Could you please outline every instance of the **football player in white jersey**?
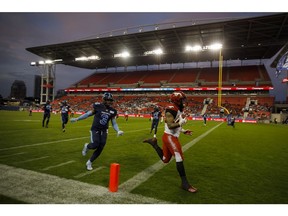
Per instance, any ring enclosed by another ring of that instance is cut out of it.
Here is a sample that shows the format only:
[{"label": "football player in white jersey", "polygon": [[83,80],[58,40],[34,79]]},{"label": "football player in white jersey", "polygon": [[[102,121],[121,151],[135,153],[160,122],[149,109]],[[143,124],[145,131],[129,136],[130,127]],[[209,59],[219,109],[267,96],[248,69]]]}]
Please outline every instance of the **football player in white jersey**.
[{"label": "football player in white jersey", "polygon": [[192,135],[192,131],[188,130],[184,130],[182,127],[187,121],[186,117],[183,112],[184,107],[186,102],[186,96],[182,91],[178,91],[171,94],[170,98],[171,102],[165,109],[165,128],[164,133],[162,137],[162,149],[158,146],[156,138],[148,139],[142,142],[149,143],[155,149],[157,153],[160,158],[164,163],[168,163],[173,155],[175,158],[177,170],[181,179],[181,187],[185,190],[189,192],[193,193],[197,192],[197,189],[191,185],[189,183],[187,179],[183,162],[184,159],[181,145],[178,138],[181,132],[187,135]]}]

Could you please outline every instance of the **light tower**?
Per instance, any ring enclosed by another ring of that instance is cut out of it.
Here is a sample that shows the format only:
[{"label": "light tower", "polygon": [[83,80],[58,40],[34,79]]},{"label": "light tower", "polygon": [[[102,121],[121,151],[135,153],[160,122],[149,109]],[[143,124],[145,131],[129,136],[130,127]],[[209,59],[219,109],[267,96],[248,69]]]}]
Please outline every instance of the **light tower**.
[{"label": "light tower", "polygon": [[41,83],[40,100],[40,104],[45,104],[48,100],[52,101],[54,100],[55,92],[55,88],[56,78],[55,74],[56,70],[56,64],[53,62],[55,61],[47,60],[45,61],[33,62],[32,61],[30,65],[33,66],[37,66],[40,71],[41,75]]}]

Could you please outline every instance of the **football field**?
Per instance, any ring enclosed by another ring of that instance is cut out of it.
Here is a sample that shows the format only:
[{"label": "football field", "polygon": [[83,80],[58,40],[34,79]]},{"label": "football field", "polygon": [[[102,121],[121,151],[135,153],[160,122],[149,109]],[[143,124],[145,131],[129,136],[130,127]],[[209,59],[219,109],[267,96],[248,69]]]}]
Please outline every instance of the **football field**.
[{"label": "football field", "polygon": [[[276,124],[253,124],[237,123],[235,128],[220,122],[209,121],[205,127],[201,121],[189,121],[183,128],[193,130],[193,136],[180,135],[180,140],[182,144],[185,158],[184,163],[188,179],[199,191],[194,194],[188,193],[180,188],[180,179],[177,172],[174,158],[167,164],[162,164],[152,146],[141,142],[145,139],[151,137],[150,130],[151,122],[144,118],[130,118],[126,122],[123,117],[117,119],[119,127],[125,134],[117,138],[115,131],[110,126],[107,143],[101,155],[93,164],[93,171],[87,171],[85,164],[92,152],[88,152],[87,156],[83,157],[81,153],[84,143],[90,140],[90,129],[93,117],[74,123],[67,123],[66,132],[61,131],[61,122],[59,114],[52,114],[50,119],[49,128],[42,128],[42,113],[34,113],[30,117],[28,112],[18,112],[0,111],[0,203],[77,204],[87,203],[100,204],[140,204],[144,203],[183,204],[288,204],[288,158],[287,125]],[[108,191],[110,163],[120,163],[120,179],[118,192],[113,193]],[[164,124],[159,124],[157,137],[161,147],[161,138],[164,128]]]}]

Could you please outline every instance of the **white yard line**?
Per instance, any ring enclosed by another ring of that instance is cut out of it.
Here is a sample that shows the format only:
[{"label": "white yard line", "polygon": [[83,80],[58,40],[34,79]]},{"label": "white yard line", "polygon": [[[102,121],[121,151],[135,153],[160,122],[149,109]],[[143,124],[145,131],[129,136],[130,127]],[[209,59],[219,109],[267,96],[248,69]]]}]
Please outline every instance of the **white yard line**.
[{"label": "white yard line", "polygon": [[[119,188],[120,190],[124,190],[129,192],[131,191],[147,180],[157,172],[165,166],[168,164],[164,164],[161,160],[151,166],[147,168],[141,172],[137,174],[133,177],[120,185]],[[199,136],[192,141],[183,146],[182,150],[184,152],[206,136],[222,124],[224,123],[222,122]]]},{"label": "white yard line", "polygon": [[70,161],[69,161],[59,164],[52,166],[47,167],[42,169],[42,170],[46,171],[51,169],[56,168],[67,165],[68,164],[76,162],[72,160]]},{"label": "white yard line", "polygon": [[[38,143],[26,145],[12,147],[4,148],[0,149],[0,151],[9,150],[19,149],[24,148],[38,146],[53,144],[62,142],[66,142],[78,140],[83,139],[89,139],[90,141],[90,137],[88,136],[84,137],[82,137],[67,139],[53,141]],[[148,130],[150,130],[146,128],[144,129],[135,130],[129,131],[124,131],[124,133],[132,133],[140,131]]]},{"label": "white yard line", "polygon": [[120,191],[112,193],[105,187],[94,185],[60,177],[23,169],[0,164],[0,194],[23,202],[35,204],[143,204],[148,203],[152,204],[167,203],[167,202],[143,196]]},{"label": "white yard line", "polygon": [[12,163],[15,164],[20,164],[24,163],[31,162],[44,159],[49,157],[50,156],[45,156],[43,157],[35,158],[23,161],[19,161]]},{"label": "white yard line", "polygon": [[75,176],[73,177],[77,179],[78,179],[88,175],[90,175],[106,167],[103,166],[101,166],[97,168],[92,170],[93,171],[86,171]]},{"label": "white yard line", "polygon": [[56,143],[65,142],[73,141],[83,139],[89,139],[89,136],[85,136],[87,137],[81,137],[68,139],[60,140],[45,142],[32,144],[19,146],[4,148],[0,149],[0,151],[6,150],[10,150],[24,148],[38,146],[47,145]]},{"label": "white yard line", "polygon": [[17,153],[8,155],[4,155],[0,156],[0,160],[2,158],[12,157],[18,155],[26,154],[26,152],[19,152],[21,153]]}]

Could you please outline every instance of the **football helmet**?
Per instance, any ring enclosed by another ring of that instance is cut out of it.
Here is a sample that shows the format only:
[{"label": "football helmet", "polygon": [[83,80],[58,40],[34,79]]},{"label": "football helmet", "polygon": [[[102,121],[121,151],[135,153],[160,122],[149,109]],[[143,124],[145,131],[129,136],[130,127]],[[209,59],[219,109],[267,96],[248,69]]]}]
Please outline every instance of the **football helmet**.
[{"label": "football helmet", "polygon": [[172,103],[176,104],[180,109],[180,111],[183,111],[184,105],[186,102],[186,95],[181,91],[177,91],[175,92],[170,95],[170,99]]},{"label": "football helmet", "polygon": [[114,101],[113,97],[111,93],[105,92],[103,95],[103,100],[106,101]]}]

